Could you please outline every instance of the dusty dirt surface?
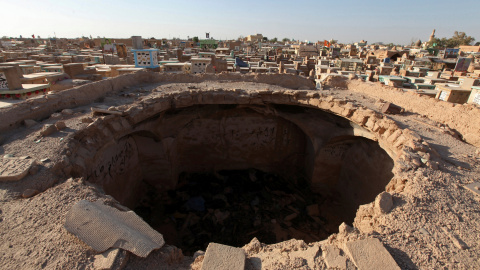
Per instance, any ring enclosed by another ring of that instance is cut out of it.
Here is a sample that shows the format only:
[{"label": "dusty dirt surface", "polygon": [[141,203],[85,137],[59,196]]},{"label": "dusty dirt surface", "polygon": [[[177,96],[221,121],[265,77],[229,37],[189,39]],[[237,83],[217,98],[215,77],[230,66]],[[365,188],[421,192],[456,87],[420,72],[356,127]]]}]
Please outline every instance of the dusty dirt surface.
[{"label": "dusty dirt surface", "polygon": [[[480,198],[463,186],[480,180],[480,150],[471,144],[478,145],[479,113],[477,108],[466,105],[453,105],[421,98],[397,91],[393,93],[383,87],[351,81],[348,90],[323,91],[322,93],[340,99],[345,99],[379,112],[381,103],[390,101],[406,109],[402,115],[389,115],[400,127],[409,129],[420,135],[435,150],[431,154],[439,161],[438,168],[420,167],[416,169],[398,170],[386,190],[393,196],[393,208],[387,213],[377,213],[374,204],[359,207],[353,227],[341,226],[339,232],[322,241],[307,244],[302,240],[292,240],[270,245],[262,244],[255,239],[243,248],[247,256],[246,269],[326,269],[325,250],[332,245],[340,249],[339,255],[345,257],[347,269],[356,269],[355,265],[342,251],[346,242],[357,239],[378,238],[384,245],[402,269],[480,269]],[[153,92],[186,91],[190,86],[207,91],[215,88],[289,90],[278,86],[248,82],[222,82],[208,81],[199,83],[181,83],[159,82],[155,84],[135,85],[107,95],[95,103],[82,106],[70,106],[73,112],[59,111],[55,114],[39,120],[38,124],[6,131],[1,134],[0,153],[2,157],[9,154],[15,157],[28,156],[38,162],[38,169],[21,180],[14,182],[0,182],[0,264],[2,269],[92,269],[96,252],[73,235],[67,232],[63,226],[67,212],[78,200],[113,200],[101,188],[84,181],[80,178],[70,178],[58,172],[64,169],[57,166],[68,153],[68,141],[75,133],[89,125],[83,119],[92,117],[90,107],[102,105],[106,107],[128,105],[143,99]],[[130,255],[125,269],[200,269],[204,255],[191,257],[183,255],[179,249],[171,246],[166,246],[153,252],[145,259]],[[43,138],[38,134],[44,124],[53,124],[63,120],[68,127]],[[38,190],[39,194],[24,199],[21,194],[28,189]]]}]

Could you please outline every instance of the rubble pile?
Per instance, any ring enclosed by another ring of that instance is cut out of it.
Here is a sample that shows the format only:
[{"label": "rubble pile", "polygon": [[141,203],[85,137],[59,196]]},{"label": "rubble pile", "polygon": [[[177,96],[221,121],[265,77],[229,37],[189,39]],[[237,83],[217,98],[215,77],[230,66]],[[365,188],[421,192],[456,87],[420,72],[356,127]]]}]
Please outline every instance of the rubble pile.
[{"label": "rubble pile", "polygon": [[[185,254],[192,254],[196,251],[205,249],[210,242],[222,243],[233,246],[242,246],[249,242],[253,237],[257,237],[261,242],[270,244],[294,238],[312,242],[324,239],[331,233],[324,226],[328,221],[320,215],[320,205],[326,201],[322,196],[311,192],[308,185],[300,179],[290,180],[254,169],[239,171],[221,171],[215,174],[182,174],[177,189],[158,193],[152,188],[141,201],[134,211],[139,215],[156,230],[163,234],[168,244],[179,246]],[[338,224],[331,226],[338,228]]]}]

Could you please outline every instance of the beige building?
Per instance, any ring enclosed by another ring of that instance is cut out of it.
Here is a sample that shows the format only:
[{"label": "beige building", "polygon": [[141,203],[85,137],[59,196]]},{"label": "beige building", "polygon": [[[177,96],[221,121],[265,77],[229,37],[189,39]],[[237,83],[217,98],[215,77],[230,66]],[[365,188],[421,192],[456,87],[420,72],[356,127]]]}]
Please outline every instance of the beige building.
[{"label": "beige building", "polygon": [[247,41],[250,42],[261,42],[263,40],[263,36],[264,35],[256,33],[258,34],[254,35],[251,35],[247,36]]}]

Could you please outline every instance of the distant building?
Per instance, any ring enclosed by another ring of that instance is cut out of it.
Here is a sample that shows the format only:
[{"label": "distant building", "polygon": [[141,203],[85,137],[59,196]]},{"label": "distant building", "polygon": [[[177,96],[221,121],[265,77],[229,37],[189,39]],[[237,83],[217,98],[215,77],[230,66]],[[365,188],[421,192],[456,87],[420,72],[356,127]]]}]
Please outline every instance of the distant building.
[{"label": "distant building", "polygon": [[263,40],[263,36],[264,35],[256,33],[258,34],[254,35],[251,35],[247,36],[247,41],[250,42],[261,42]]}]

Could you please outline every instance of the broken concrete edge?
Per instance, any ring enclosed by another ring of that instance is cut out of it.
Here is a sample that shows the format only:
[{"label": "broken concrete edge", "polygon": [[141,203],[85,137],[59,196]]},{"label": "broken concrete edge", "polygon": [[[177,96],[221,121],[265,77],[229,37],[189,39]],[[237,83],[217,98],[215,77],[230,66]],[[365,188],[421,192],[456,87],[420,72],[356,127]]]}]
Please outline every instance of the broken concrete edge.
[{"label": "broken concrete edge", "polygon": [[[381,147],[386,150],[395,162],[396,170],[404,171],[424,166],[434,168],[435,162],[423,157],[429,157],[430,147],[420,136],[408,129],[401,129],[395,121],[372,110],[363,108],[348,100],[342,100],[327,96],[315,91],[301,90],[276,91],[268,90],[250,91],[238,89],[228,90],[220,89],[205,91],[195,89],[188,91],[157,94],[150,98],[133,104],[124,112],[125,116],[114,115],[102,116],[97,118],[85,128],[75,133],[74,139],[69,142],[72,149],[76,149],[69,158],[69,164],[62,164],[67,168],[74,168],[75,176],[84,176],[88,165],[93,159],[96,152],[103,147],[135,131],[136,127],[144,121],[173,108],[184,108],[196,105],[221,104],[229,104],[248,105],[281,104],[294,105],[319,109],[345,118],[373,135],[367,138],[378,141]],[[360,136],[365,136],[365,132],[358,131]],[[421,159],[428,160],[424,163],[419,163]]]},{"label": "broken concrete edge", "polygon": [[[0,115],[5,119],[10,120],[0,122],[0,131],[7,131],[15,128],[21,125],[26,119],[39,120],[48,116],[57,111],[72,108],[72,103],[76,107],[90,104],[109,93],[114,93],[135,85],[147,83],[174,83],[178,82],[191,83],[201,83],[207,81],[250,82],[277,85],[292,89],[305,88],[314,89],[313,82],[307,78],[300,76],[289,74],[239,74],[231,73],[209,74],[171,74],[157,73],[141,70],[134,73],[126,74],[111,78],[82,85],[56,93],[27,100],[12,107],[4,108],[0,108]],[[279,78],[289,78],[289,80],[279,80]]]},{"label": "broken concrete edge", "polygon": [[129,255],[130,254],[128,251],[117,248],[112,248],[100,254],[95,255],[93,265],[94,269],[104,269],[119,270],[123,269],[126,265],[128,261]]},{"label": "broken concrete edge", "polygon": [[116,207],[112,206],[100,200],[93,202],[82,200],[74,204],[67,214],[64,225],[65,229],[80,239],[97,252],[103,252],[111,248],[119,248],[127,250],[140,257],[147,257],[153,250],[161,248],[165,243],[162,235],[153,229],[141,218],[132,211],[125,211],[124,206]]}]

